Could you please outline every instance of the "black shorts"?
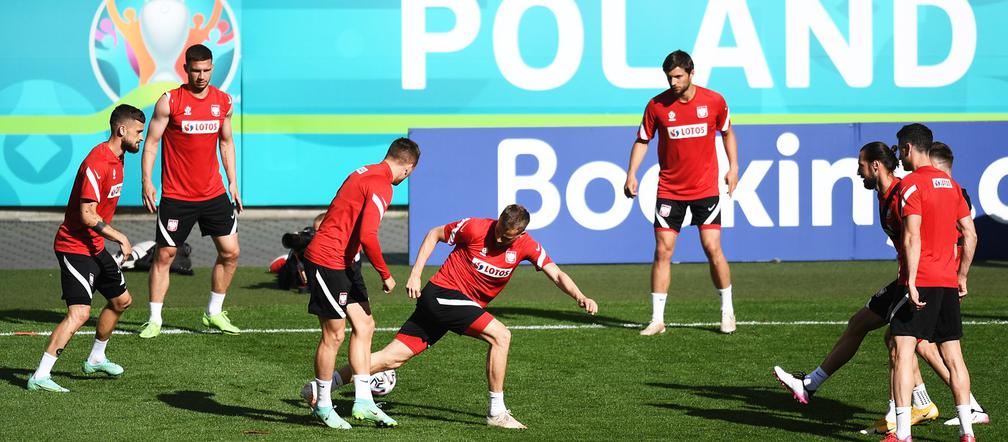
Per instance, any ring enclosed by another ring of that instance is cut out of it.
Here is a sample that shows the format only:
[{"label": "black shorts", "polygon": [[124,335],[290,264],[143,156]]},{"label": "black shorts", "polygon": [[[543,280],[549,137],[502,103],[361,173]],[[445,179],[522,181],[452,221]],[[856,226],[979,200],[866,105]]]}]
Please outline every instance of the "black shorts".
[{"label": "black shorts", "polygon": [[194,225],[198,220],[202,236],[227,236],[237,232],[237,211],[226,192],[214,198],[203,201],[186,201],[163,197],[157,209],[156,242],[158,246],[179,247],[186,241]]},{"label": "black shorts", "polygon": [[433,345],[450,330],[458,334],[465,334],[476,337],[495,318],[477,303],[459,291],[444,288],[428,282],[422,291],[414,311],[400,329],[395,339],[406,344],[416,355]]},{"label": "black shorts", "polygon": [[89,255],[55,252],[61,271],[61,277],[62,297],[68,306],[73,305],[91,305],[94,290],[97,289],[105,298],[110,300],[123,294],[126,290],[126,283],[120,268],[111,255],[105,249],[95,255]]},{"label": "black shorts", "polygon": [[[347,319],[346,305],[356,303],[368,304],[369,300],[367,291],[360,271],[361,267],[359,261],[344,269],[331,269],[317,264],[305,258],[303,261],[310,294],[308,312],[325,319]],[[370,309],[366,307],[364,311],[370,314]]]},{"label": "black shorts", "polygon": [[958,292],[957,288],[933,287],[918,287],[918,291],[921,301],[927,303],[923,309],[917,310],[913,307],[908,299],[896,310],[891,321],[891,331],[893,336],[910,336],[936,343],[958,340],[963,336]]},{"label": "black shorts", "polygon": [[719,195],[695,200],[677,200],[658,198],[656,201],[654,226],[656,230],[672,230],[679,232],[684,225],[697,225],[701,229],[721,229],[721,200]]},{"label": "black shorts", "polygon": [[880,289],[869,299],[865,305],[866,308],[887,322],[891,319],[895,309],[900,301],[904,299],[907,293],[906,287],[898,283],[897,279],[886,286]]}]

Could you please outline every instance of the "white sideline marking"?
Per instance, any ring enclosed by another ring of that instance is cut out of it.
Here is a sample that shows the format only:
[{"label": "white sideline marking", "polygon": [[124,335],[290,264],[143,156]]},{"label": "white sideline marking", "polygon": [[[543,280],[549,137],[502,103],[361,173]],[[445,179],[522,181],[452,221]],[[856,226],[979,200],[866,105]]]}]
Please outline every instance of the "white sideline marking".
[{"label": "white sideline marking", "polygon": [[[647,324],[626,323],[615,326],[609,326],[601,324],[559,324],[523,325],[507,326],[512,330],[556,330],[597,329],[618,327],[627,328],[641,328]],[[809,326],[842,325],[847,324],[847,321],[741,321],[736,324],[743,326]],[[319,333],[319,328],[280,328],[276,329],[242,329],[241,334],[282,334]],[[676,323],[666,323],[666,327],[687,328],[699,328],[720,326],[720,322],[704,322]],[[163,329],[160,334],[173,335],[212,334],[220,333],[216,331],[196,331],[184,329]],[[0,332],[0,337],[23,336],[50,336],[52,331],[24,332]],[[992,325],[997,326],[1008,325],[1008,321],[1000,320],[993,320],[989,321],[963,321],[962,325]],[[119,335],[132,335],[139,333],[135,331],[116,330],[112,333]],[[399,331],[398,327],[375,328],[379,332],[390,332]],[[93,334],[95,330],[79,330],[75,335],[86,335]]]}]

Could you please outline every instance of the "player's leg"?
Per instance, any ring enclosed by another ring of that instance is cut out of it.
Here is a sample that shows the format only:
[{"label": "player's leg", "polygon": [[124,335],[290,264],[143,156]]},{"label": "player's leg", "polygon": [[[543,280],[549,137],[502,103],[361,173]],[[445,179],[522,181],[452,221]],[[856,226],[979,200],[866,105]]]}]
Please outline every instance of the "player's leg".
[{"label": "player's leg", "polygon": [[[382,349],[371,354],[370,359],[370,375],[388,370],[399,368],[412,358],[418,354],[403,342],[399,340],[399,335]],[[333,379],[335,388],[341,386],[353,380],[353,369],[349,364],[340,368],[335,374]]]},{"label": "player's leg", "polygon": [[149,291],[149,320],[141,327],[140,338],[152,338],[159,335],[163,321],[162,316],[163,305],[170,283],[170,267],[177,253],[177,248],[184,243],[196,221],[192,203],[163,197],[157,209],[156,218],[155,238],[156,246],[148,277]]},{"label": "player's leg", "polygon": [[[931,399],[928,393],[921,374],[919,362],[912,365],[913,372],[914,386],[912,393],[912,415],[911,417],[912,425],[916,425],[937,419],[940,415],[938,408]],[[916,354],[926,360],[930,365],[936,357],[938,363],[942,364],[936,345],[926,340],[919,340],[916,349]]]},{"label": "player's leg", "polygon": [[132,298],[126,287],[125,279],[118,265],[107,251],[104,251],[94,258],[101,271],[97,277],[96,286],[98,290],[107,300],[105,307],[101,310],[97,320],[95,338],[91,352],[82,365],[82,369],[85,374],[102,372],[114,377],[120,376],[124,371],[122,367],[108,359],[105,354],[105,349],[122,314],[132,303]]},{"label": "player's leg", "polygon": [[345,338],[345,326],[346,320],[342,318],[326,318],[319,316],[321,335],[316,351],[315,360],[315,371],[316,401],[313,412],[323,423],[332,428],[348,429],[352,427],[336,413],[333,407],[331,395],[333,381],[332,377],[338,350]]},{"label": "player's leg", "polygon": [[655,248],[651,272],[651,285],[652,317],[648,324],[639,334],[646,336],[660,334],[665,332],[664,310],[671,279],[671,259],[673,255],[678,234],[688,209],[686,202],[658,198],[656,202],[654,221]]},{"label": "player's leg", "polygon": [[937,343],[941,354],[950,375],[950,385],[955,402],[960,426],[960,434],[966,440],[966,436],[972,437],[975,417],[973,402],[976,402],[971,393],[971,382],[968,370],[962,354],[960,343],[963,334],[958,290],[951,288],[942,288],[940,296],[942,300],[940,313],[932,340]]},{"label": "player's leg", "polygon": [[882,327],[887,322],[869,308],[865,307],[858,310],[849,320],[847,326],[819,367],[808,374],[799,372],[795,374],[789,373],[779,366],[774,366],[774,373],[777,378],[794,396],[801,403],[807,403],[823,382],[848,362],[857,352],[866,335],[871,331]]},{"label": "player's leg", "polygon": [[379,426],[395,427],[398,423],[377,407],[374,401],[370,387],[371,373],[371,344],[375,325],[368,302],[358,302],[347,304],[346,309],[352,328],[349,346],[349,364],[353,373],[352,378],[355,390],[355,399],[351,415],[354,419],[370,421]]},{"label": "player's leg", "polygon": [[940,289],[925,287],[918,287],[920,301],[925,304],[923,308],[917,308],[905,298],[900,299],[897,303],[891,318],[890,330],[895,344],[895,364],[893,372],[893,396],[895,403],[895,412],[896,422],[895,435],[897,439],[903,440],[909,437],[911,432],[910,427],[912,420],[911,402],[914,385],[913,371],[917,361],[915,352],[918,340],[934,337],[943,302]]},{"label": "player's leg", "polygon": [[212,237],[217,252],[217,256],[211,274],[211,289],[208,301],[208,305],[202,320],[205,326],[216,328],[227,334],[240,334],[240,329],[232,324],[223,308],[223,303],[237,267],[240,250],[237,229],[237,211],[225,193],[215,198],[202,204],[198,219],[200,226],[201,234]]},{"label": "player's leg", "polygon": [[516,429],[525,429],[526,427],[514,418],[506,407],[504,400],[504,384],[506,373],[508,355],[511,341],[511,333],[504,324],[495,319],[491,319],[476,336],[489,344],[487,355],[487,365],[486,370],[490,402],[487,421],[488,425]]},{"label": "player's leg", "polygon": [[895,365],[892,375],[893,394],[895,403],[896,431],[895,435],[898,440],[905,440],[910,436],[911,414],[911,398],[913,386],[913,376],[912,365],[916,363],[914,352],[917,339],[913,336],[894,336],[895,348]]},{"label": "player's leg", "polygon": [[730,334],[736,330],[736,324],[733,306],[730,267],[723,253],[721,245],[721,234],[720,225],[706,224],[699,226],[702,247],[708,260],[711,279],[720,296],[721,304],[721,332]]}]

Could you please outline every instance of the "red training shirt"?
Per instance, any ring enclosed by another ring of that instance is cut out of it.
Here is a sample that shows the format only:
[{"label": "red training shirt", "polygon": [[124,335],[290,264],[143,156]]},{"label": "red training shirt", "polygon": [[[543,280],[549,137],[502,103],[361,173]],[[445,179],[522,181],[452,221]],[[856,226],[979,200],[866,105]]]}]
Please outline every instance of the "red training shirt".
[{"label": "red training shirt", "polygon": [[65,212],[64,221],[59,227],[54,242],[54,250],[58,252],[94,256],[104,250],[104,238],[83,224],[81,217],[81,204],[90,201],[97,202],[96,213],[106,223],[111,223],[120,197],[123,183],[123,158],[114,154],[109,147],[107,142],[102,142],[93,148],[82,162],[77,172]]},{"label": "red training shirt", "polygon": [[553,262],[543,247],[527,233],[516,239],[508,248],[494,247],[495,240],[494,229],[498,220],[482,218],[466,218],[443,226],[447,244],[456,246],[437,273],[431,278],[430,282],[444,288],[458,291],[484,307],[498,295],[508,282],[521,261],[528,260],[540,271],[545,265]]},{"label": "red training shirt", "polygon": [[660,169],[657,197],[665,199],[694,200],[719,195],[718,165],[715,140],[715,131],[726,131],[730,126],[729,110],[723,97],[716,92],[696,85],[696,93],[689,102],[682,103],[670,88],[651,99],[646,106],[638,134],[639,140],[650,141],[658,130],[658,154]]},{"label": "red training shirt", "polygon": [[901,216],[900,205],[900,195],[898,194],[901,188],[901,178],[895,178],[883,195],[879,193],[879,212],[882,228],[892,242],[897,252],[897,260],[899,268],[898,275],[898,283],[902,285],[907,285],[908,277],[905,266],[905,254],[902,240],[903,230],[903,220]]},{"label": "red training shirt", "polygon": [[960,186],[945,173],[931,166],[924,166],[917,169],[902,180],[902,216],[919,215],[921,219],[920,233],[921,241],[921,249],[916,282],[917,287],[935,287],[958,288],[958,272],[957,241],[958,237],[957,220],[971,215],[963,196]]},{"label": "red training shirt", "polygon": [[225,120],[232,107],[232,97],[213,86],[207,85],[208,93],[203,99],[196,98],[184,85],[165,93],[169,100],[170,111],[168,124],[163,135],[162,151],[162,196],[187,201],[205,201],[225,193],[217,154],[219,134]]},{"label": "red training shirt", "polygon": [[391,275],[384,260],[378,238],[378,229],[383,216],[392,199],[392,171],[386,162],[360,167],[348,176],[336,194],[316,234],[306,249],[305,256],[314,263],[333,269],[345,269],[354,262],[362,249],[383,280],[388,279]]}]

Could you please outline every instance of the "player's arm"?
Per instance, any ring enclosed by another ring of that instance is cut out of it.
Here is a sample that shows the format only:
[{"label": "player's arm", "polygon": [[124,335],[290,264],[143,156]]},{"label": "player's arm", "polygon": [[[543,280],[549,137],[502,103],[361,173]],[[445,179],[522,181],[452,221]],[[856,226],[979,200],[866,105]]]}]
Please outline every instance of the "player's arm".
[{"label": "player's arm", "polygon": [[148,127],[148,131],[143,143],[142,164],[142,198],[145,208],[151,213],[155,212],[157,205],[157,189],[153,186],[152,173],[163,134],[168,124],[170,113],[169,95],[164,94],[157,102],[150,122]]},{"label": "player's arm", "polygon": [[916,279],[918,271],[921,251],[921,239],[920,234],[921,216],[916,214],[911,214],[904,218],[903,240],[904,250],[906,258],[906,267],[908,275],[908,281],[907,286],[910,297],[910,301],[918,308],[923,308],[926,303],[920,302],[918,292],[916,286]]},{"label": "player's arm", "polygon": [[243,205],[238,191],[238,187],[236,175],[236,153],[231,122],[233,113],[233,107],[224,118],[219,135],[219,148],[221,157],[229,185],[228,189],[240,214],[243,210]]},{"label": "player's arm", "polygon": [[119,231],[110,225],[106,224],[102,218],[96,213],[97,201],[82,201],[80,208],[80,212],[82,223],[87,227],[105,238],[120,244],[125,261],[131,256],[132,250],[131,244],[125,234]]},{"label": "player's arm", "polygon": [[396,282],[392,277],[383,256],[379,240],[378,231],[385,206],[380,208],[373,200],[374,193],[371,191],[370,187],[365,185],[363,190],[365,193],[365,205],[362,216],[360,230],[360,240],[362,248],[369,261],[380,276],[383,281],[383,291],[388,294],[394,289]]},{"label": "player's arm", "polygon": [[731,125],[729,125],[727,129],[721,132],[724,147],[729,166],[728,170],[724,178],[728,188],[728,193],[730,197],[733,193],[738,183],[738,175],[739,171],[738,160],[737,138]]},{"label": "player's arm", "polygon": [[429,258],[438,242],[446,242],[447,239],[444,233],[445,225],[441,225],[433,228],[427,233],[417,252],[417,256],[406,285],[407,294],[411,298],[415,299],[420,297],[421,291],[421,282],[422,272]]},{"label": "player's arm", "polygon": [[639,167],[647,153],[648,147],[648,141],[638,138],[632,147],[627,172],[627,176],[624,189],[625,197],[632,198],[638,195],[638,182],[636,177]]},{"label": "player's arm", "polygon": [[977,236],[974,224],[971,216],[967,216],[960,218],[957,222],[957,226],[962,234],[963,238],[962,254],[960,258],[960,263],[958,273],[959,294],[960,298],[965,296],[968,292],[967,287],[967,277],[974,255],[977,242]]},{"label": "player's arm", "polygon": [[589,313],[593,315],[597,313],[598,309],[597,303],[583,294],[572,279],[555,264],[551,262],[545,265],[542,269],[544,274],[559,288],[577,302],[579,306]]}]

